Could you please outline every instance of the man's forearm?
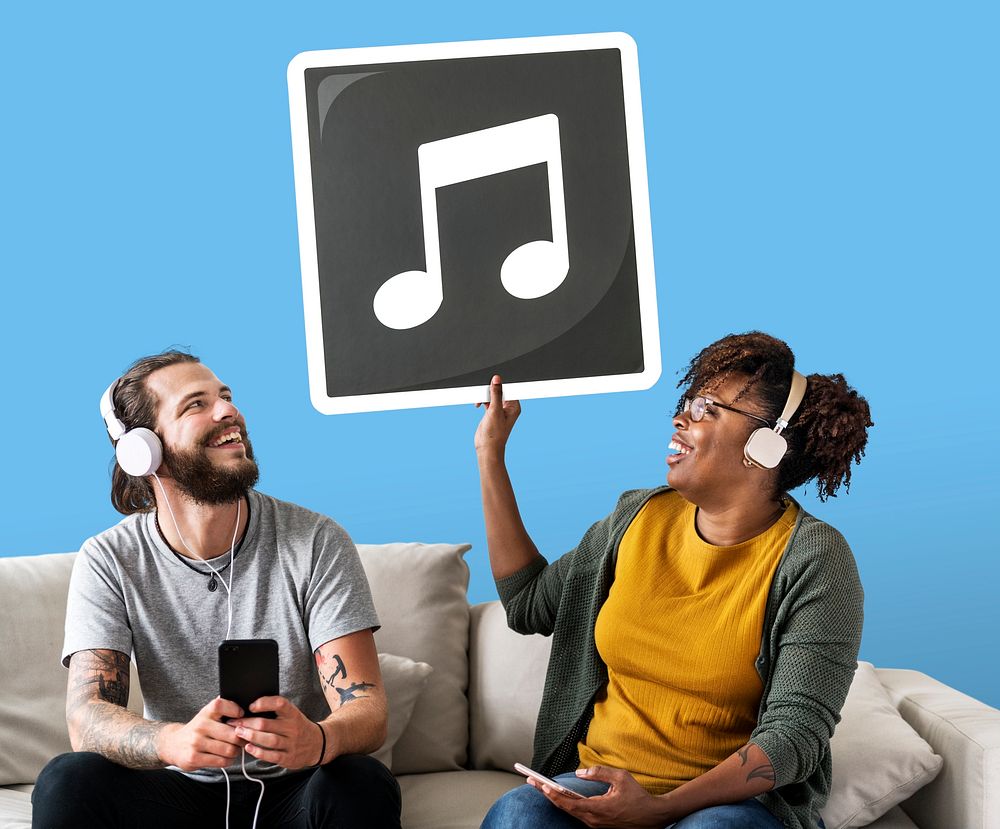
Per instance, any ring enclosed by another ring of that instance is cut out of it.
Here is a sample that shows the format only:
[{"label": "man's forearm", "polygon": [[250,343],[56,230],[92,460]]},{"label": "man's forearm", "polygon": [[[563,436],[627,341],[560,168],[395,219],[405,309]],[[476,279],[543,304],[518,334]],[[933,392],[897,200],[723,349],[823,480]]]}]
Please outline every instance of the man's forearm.
[{"label": "man's forearm", "polygon": [[322,762],[328,762],[338,756],[346,754],[368,754],[378,749],[385,741],[387,729],[387,712],[384,695],[356,699],[342,706],[332,713],[320,724],[326,735],[326,748]]},{"label": "man's forearm", "polygon": [[132,769],[152,769],[165,767],[166,763],[161,759],[157,744],[159,735],[170,724],[146,720],[120,705],[102,700],[89,700],[76,711],[75,726],[71,728],[73,748],[77,751],[90,751],[98,753],[112,761]]},{"label": "man's forearm", "polygon": [[775,781],[774,769],[767,755],[755,744],[749,743],[717,766],[661,797],[667,818],[672,821],[676,821],[698,810],[712,806],[740,802],[772,789]]},{"label": "man's forearm", "polygon": [[71,657],[66,706],[67,722],[72,745],[75,751],[93,751],[121,765],[137,769],[161,768],[165,765],[157,749],[157,737],[167,724],[148,721],[127,709],[129,690],[129,659],[119,651],[98,649],[77,652]]}]

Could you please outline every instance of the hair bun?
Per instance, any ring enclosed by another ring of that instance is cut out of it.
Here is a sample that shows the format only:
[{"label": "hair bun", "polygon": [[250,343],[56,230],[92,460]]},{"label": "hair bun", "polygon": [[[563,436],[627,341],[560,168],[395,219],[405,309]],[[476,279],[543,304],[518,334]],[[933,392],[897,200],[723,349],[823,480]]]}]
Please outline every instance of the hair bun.
[{"label": "hair bun", "polygon": [[817,478],[820,499],[835,495],[841,484],[849,491],[851,475],[851,462],[860,463],[867,443],[867,429],[873,425],[868,402],[849,385],[842,373],[828,375],[812,374],[807,377],[809,385],[802,406],[793,423],[805,437],[802,453]]}]

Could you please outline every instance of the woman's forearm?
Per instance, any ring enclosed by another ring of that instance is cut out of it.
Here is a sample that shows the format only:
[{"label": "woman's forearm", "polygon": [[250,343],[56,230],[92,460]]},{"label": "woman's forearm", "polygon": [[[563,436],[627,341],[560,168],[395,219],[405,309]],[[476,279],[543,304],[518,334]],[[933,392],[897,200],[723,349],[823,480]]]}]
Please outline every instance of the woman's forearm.
[{"label": "woman's forearm", "polygon": [[753,797],[774,788],[775,778],[774,770],[768,756],[755,743],[748,743],[717,766],[660,797],[663,803],[666,817],[673,822],[696,811],[712,806],[739,802]]},{"label": "woman's forearm", "polygon": [[477,456],[479,467],[484,517],[488,550],[493,577],[498,580],[517,572],[533,562],[540,554],[525,528],[518,509],[512,485],[506,468],[502,451],[478,451]]}]

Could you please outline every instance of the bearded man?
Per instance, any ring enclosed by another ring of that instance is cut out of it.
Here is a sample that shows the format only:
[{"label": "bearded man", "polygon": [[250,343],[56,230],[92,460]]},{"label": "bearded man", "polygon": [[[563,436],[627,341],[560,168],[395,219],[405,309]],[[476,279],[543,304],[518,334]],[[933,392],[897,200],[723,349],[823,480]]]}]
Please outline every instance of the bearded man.
[{"label": "bearded man", "polygon": [[[392,774],[369,756],[386,738],[387,708],[373,636],[378,622],[356,548],[344,529],[328,518],[255,491],[258,469],[243,417],[235,406],[231,390],[193,355],[172,351],[138,360],[110,389],[102,408],[114,442],[121,429],[150,428],[162,445],[162,462],[146,476],[129,475],[118,465],[113,470],[111,501],[127,518],[84,544],[75,562],[68,600],[63,662],[69,668],[67,719],[73,752],[53,759],[39,776],[33,797],[34,827],[93,826],[400,827],[400,793]],[[280,696],[261,697],[246,709],[218,695],[218,646],[223,639],[263,639],[278,642]],[[144,690],[144,717],[127,710],[132,659]]]}]

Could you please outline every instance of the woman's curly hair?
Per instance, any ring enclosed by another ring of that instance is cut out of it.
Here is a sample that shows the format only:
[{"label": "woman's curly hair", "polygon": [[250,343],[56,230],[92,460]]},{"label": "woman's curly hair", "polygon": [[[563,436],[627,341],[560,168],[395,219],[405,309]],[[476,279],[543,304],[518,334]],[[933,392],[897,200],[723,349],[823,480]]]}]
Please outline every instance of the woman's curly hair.
[{"label": "woman's curly hair", "polygon": [[[807,375],[808,386],[801,405],[782,434],[787,440],[788,450],[778,467],[777,489],[782,493],[816,479],[820,500],[835,496],[841,484],[849,491],[852,461],[859,464],[867,442],[867,429],[873,425],[867,401],[848,385],[843,374]],[[744,375],[748,378],[731,403],[748,396],[759,403],[772,423],[780,415],[790,389],[795,357],[786,343],[765,333],[754,331],[742,334],[730,334],[706,347],[692,359],[678,385],[686,390],[678,404],[679,412],[690,392],[710,393],[733,375]]]}]

